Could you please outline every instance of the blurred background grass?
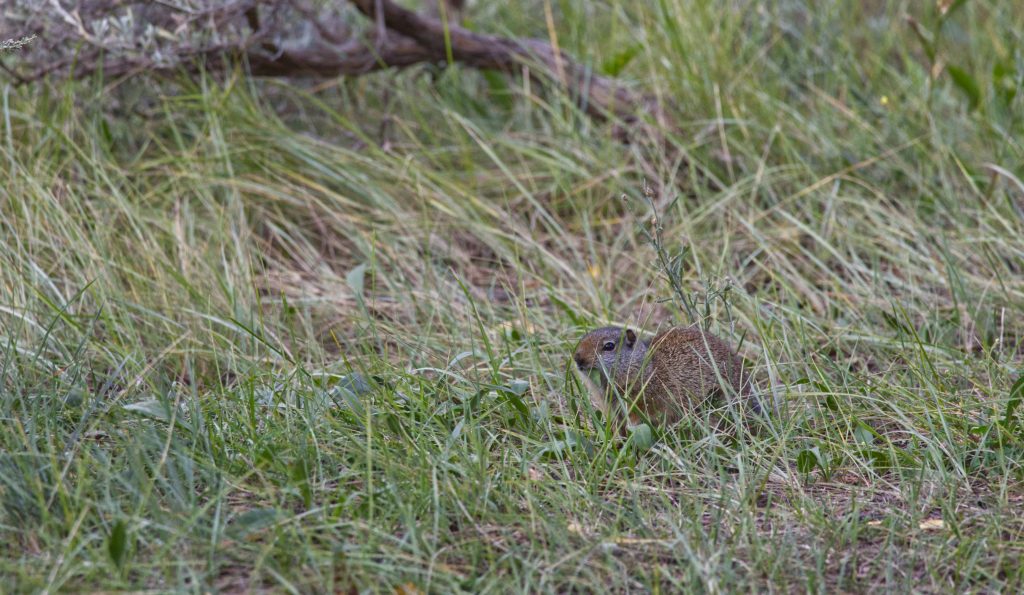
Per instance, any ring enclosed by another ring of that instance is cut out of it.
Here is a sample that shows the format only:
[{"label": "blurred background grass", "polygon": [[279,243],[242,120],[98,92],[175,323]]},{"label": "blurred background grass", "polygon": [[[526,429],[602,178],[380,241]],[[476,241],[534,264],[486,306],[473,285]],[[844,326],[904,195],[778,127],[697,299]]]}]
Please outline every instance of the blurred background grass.
[{"label": "blurred background grass", "polygon": [[[338,591],[783,590],[1017,590],[1022,582],[1021,366],[1024,359],[1024,96],[1023,11],[1019,3],[807,2],[565,2],[551,3],[559,46],[596,69],[660,97],[679,127],[623,145],[608,125],[588,120],[562,95],[520,81],[458,68],[385,72],[318,85],[257,79],[63,82],[3,88],[0,166],[0,589],[7,591],[116,589]],[[652,330],[691,320],[674,296],[648,236],[659,225],[667,254],[686,252],[675,272],[713,330],[737,344],[781,409],[750,435],[717,436],[695,419],[647,444],[608,436],[567,371],[576,338],[596,324],[619,323]],[[547,38],[540,1],[525,8],[495,3],[470,5],[470,26],[495,33]]]}]

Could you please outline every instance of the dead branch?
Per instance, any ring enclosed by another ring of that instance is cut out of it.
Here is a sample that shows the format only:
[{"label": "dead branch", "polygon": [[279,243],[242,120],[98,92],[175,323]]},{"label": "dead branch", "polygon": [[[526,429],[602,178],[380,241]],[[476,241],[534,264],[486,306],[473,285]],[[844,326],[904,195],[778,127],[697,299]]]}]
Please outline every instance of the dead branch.
[{"label": "dead branch", "polygon": [[[542,40],[507,38],[468,31],[457,24],[463,1],[453,0],[424,13],[413,12],[388,0],[349,0],[357,13],[337,6],[318,10],[304,0],[258,1],[168,0],[158,3],[133,3],[122,0],[80,0],[73,10],[66,8],[57,0],[37,0],[37,10],[14,15],[6,23],[17,25],[18,33],[36,35],[48,42],[30,55],[18,56],[15,64],[0,63],[17,81],[32,81],[58,74],[81,78],[101,72],[108,77],[124,77],[139,73],[218,71],[244,61],[253,75],[280,77],[301,76],[323,78],[362,74],[385,68],[402,68],[424,63],[445,64],[451,62],[478,69],[494,69],[513,74],[524,72],[545,84],[562,86],[589,116],[599,119],[613,118],[627,124],[635,122],[639,113],[657,110],[657,102],[589,69]],[[355,14],[363,14],[368,20],[360,23]],[[0,38],[8,31],[0,24]]]},{"label": "dead branch", "polygon": [[390,0],[351,0],[359,10],[372,19],[381,18],[388,29],[411,38],[443,59],[449,47],[453,61],[481,69],[493,69],[512,72],[528,64],[539,65],[548,77],[555,75],[565,76],[562,82],[572,93],[589,116],[600,118],[610,115],[631,119],[635,117],[637,108],[654,109],[654,102],[633,92],[614,80],[598,75],[560,52],[556,52],[547,42],[535,39],[513,39],[475,33],[454,24],[448,24],[448,35],[446,40],[444,23],[401,7]]}]

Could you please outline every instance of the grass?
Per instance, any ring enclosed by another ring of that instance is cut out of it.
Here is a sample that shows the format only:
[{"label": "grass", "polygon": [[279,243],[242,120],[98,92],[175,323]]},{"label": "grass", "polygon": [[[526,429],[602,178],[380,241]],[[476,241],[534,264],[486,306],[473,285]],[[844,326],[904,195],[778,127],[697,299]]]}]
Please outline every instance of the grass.
[{"label": "grass", "polygon": [[[1016,2],[966,3],[939,24],[938,8],[910,3],[627,3],[554,3],[559,46],[664,99],[679,126],[624,145],[557,93],[464,70],[388,72],[319,86],[233,77],[217,81],[65,81],[1,90],[0,122],[0,592],[82,590],[503,592],[630,591],[1019,591],[1024,584],[1024,410],[1018,407],[1024,388],[1024,94],[1018,93],[1024,12]],[[576,338],[598,324],[621,323],[649,330],[690,320],[684,297],[703,322],[738,346],[779,411],[735,434],[716,434],[697,418],[646,439],[618,439],[605,430],[568,368]],[[470,10],[475,27],[547,38],[539,13],[486,2]],[[909,9],[928,36],[923,43],[903,18]],[[935,62],[962,69],[959,83]]]}]

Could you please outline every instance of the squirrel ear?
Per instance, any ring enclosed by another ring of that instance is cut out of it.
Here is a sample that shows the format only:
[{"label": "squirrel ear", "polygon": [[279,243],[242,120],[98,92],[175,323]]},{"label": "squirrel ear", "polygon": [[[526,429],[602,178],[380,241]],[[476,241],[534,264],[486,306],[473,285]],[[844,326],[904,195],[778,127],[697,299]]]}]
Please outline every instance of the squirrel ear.
[{"label": "squirrel ear", "polygon": [[625,329],[625,335],[627,346],[632,347],[636,342],[637,338],[635,332],[631,329]]}]

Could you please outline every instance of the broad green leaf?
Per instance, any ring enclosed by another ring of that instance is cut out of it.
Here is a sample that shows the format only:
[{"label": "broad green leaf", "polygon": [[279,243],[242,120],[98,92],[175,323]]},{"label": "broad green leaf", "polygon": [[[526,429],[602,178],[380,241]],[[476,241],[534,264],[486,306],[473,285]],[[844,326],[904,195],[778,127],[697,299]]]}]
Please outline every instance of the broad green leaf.
[{"label": "broad green leaf", "polygon": [[530,385],[528,381],[520,379],[517,379],[512,381],[508,384],[507,389],[517,396],[523,395],[529,389]]},{"label": "broad green leaf", "polygon": [[862,423],[854,430],[854,438],[860,443],[866,445],[873,444],[875,436],[871,429]]},{"label": "broad green leaf", "polygon": [[346,276],[346,283],[352,290],[357,299],[361,299],[364,289],[365,273],[368,266],[364,263],[357,266],[350,271]]},{"label": "broad green leaf", "polygon": [[815,469],[815,467],[822,467],[819,448],[816,446],[812,448],[803,450],[798,454],[796,462],[797,466],[799,472],[805,474],[809,473]]},{"label": "broad green leaf", "polygon": [[639,53],[643,46],[639,43],[634,43],[620,50],[603,62],[601,69],[607,76],[615,77],[619,75],[624,69]]},{"label": "broad green leaf", "polygon": [[630,433],[629,442],[632,446],[641,451],[646,451],[650,449],[654,442],[654,438],[653,433],[649,425],[645,423],[641,423],[628,429]]},{"label": "broad green leaf", "polygon": [[482,75],[488,86],[489,93],[493,103],[504,110],[509,110],[514,106],[513,93],[508,83],[506,75],[497,70],[482,70]]},{"label": "broad green leaf", "polygon": [[159,421],[170,422],[171,418],[170,412],[164,403],[156,399],[149,399],[129,404],[122,406],[125,410],[134,412]]},{"label": "broad green leaf", "polygon": [[1000,60],[994,64],[992,72],[992,85],[996,97],[1007,107],[1011,104],[1017,93],[1019,88],[1018,79],[1014,64],[1011,60]]},{"label": "broad green leaf", "polygon": [[948,65],[947,69],[955,85],[963,91],[968,98],[969,102],[969,109],[973,111],[978,105],[981,99],[981,93],[980,88],[976,80],[968,73],[964,70],[953,65]]},{"label": "broad green leaf", "polygon": [[243,537],[248,534],[263,529],[272,525],[283,516],[282,512],[275,508],[260,508],[247,511],[238,515],[232,519],[229,525],[230,531],[235,537]]},{"label": "broad green leaf", "polygon": [[124,521],[119,519],[114,525],[107,540],[107,549],[111,559],[115,565],[120,569],[123,565],[127,554],[128,546],[127,528]]}]

